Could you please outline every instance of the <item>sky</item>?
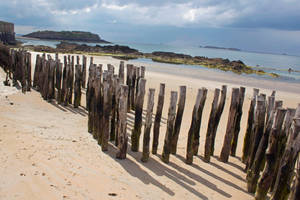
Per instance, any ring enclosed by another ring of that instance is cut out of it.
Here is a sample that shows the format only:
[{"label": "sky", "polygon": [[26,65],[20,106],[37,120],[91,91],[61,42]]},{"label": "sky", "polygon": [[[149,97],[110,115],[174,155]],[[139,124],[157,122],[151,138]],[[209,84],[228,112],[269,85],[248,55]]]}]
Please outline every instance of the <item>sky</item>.
[{"label": "sky", "polygon": [[300,5],[299,0],[187,0],[25,0],[0,0],[0,20],[8,21],[15,23],[15,33],[24,34],[39,30],[77,30],[95,32],[102,38],[109,41],[117,42],[156,43],[154,44],[188,45],[199,46],[208,45],[238,48],[249,51],[271,52],[276,53],[286,53],[300,56]]}]

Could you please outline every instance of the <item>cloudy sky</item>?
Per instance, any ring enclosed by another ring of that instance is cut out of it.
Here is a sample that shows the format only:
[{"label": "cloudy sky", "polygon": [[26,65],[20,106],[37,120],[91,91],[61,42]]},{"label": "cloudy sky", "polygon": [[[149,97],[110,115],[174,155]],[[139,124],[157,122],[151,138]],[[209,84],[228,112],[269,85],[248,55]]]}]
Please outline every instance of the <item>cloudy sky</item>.
[{"label": "cloudy sky", "polygon": [[25,0],[0,0],[0,20],[9,21],[15,23],[16,33],[23,34],[38,30],[78,30],[89,31],[97,33],[104,39],[117,42],[159,43],[183,45],[210,45],[240,48],[245,50],[295,54],[300,56],[300,5],[299,0],[187,0]]}]

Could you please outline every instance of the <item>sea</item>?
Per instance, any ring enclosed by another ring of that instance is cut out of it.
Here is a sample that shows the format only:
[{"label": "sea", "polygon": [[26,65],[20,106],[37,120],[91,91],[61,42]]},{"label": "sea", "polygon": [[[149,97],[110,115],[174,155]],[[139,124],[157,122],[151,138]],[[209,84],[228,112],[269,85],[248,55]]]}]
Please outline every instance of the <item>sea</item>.
[{"label": "sea", "polygon": [[[248,75],[244,74],[241,76],[249,76],[266,79],[274,79],[280,81],[289,82],[300,83],[300,56],[293,55],[277,54],[257,52],[239,51],[220,49],[203,48],[198,46],[181,46],[162,44],[148,44],[136,43],[116,42],[112,44],[88,43],[76,42],[79,44],[86,44],[91,46],[100,45],[125,45],[138,50],[144,53],[150,53],[154,51],[161,51],[179,53],[187,54],[193,56],[204,56],[210,58],[222,58],[232,60],[240,60],[246,64],[253,67],[257,69],[261,69],[267,72],[279,74],[279,78],[275,78],[268,76],[264,76],[252,74]],[[44,45],[56,48],[56,45],[60,43],[60,41],[48,40],[41,40],[26,38],[16,38],[24,44],[22,45]],[[152,63],[153,61],[149,59],[140,58],[135,61],[146,63]],[[199,68],[204,69],[200,66],[181,65],[182,67],[193,68]],[[207,69],[216,71],[218,69]],[[226,73],[234,73],[232,72],[223,72]],[[289,68],[293,69],[289,72]]]}]

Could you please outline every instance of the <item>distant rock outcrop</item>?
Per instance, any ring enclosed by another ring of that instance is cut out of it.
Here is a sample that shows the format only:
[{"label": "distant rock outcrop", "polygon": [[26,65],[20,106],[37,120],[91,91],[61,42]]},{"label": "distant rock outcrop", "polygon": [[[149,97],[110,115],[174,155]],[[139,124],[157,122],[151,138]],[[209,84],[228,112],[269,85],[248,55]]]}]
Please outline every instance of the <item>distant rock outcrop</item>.
[{"label": "distant rock outcrop", "polygon": [[14,24],[12,23],[1,21],[0,22],[0,41],[4,44],[16,44],[14,28]]},{"label": "distant rock outcrop", "polygon": [[54,40],[73,41],[85,42],[102,43],[110,43],[110,42],[103,40],[99,37],[99,35],[88,32],[78,31],[62,31],[58,32],[54,31],[50,31],[46,30],[48,31],[40,31],[34,32],[23,36],[26,37],[35,38],[39,39]]},{"label": "distant rock outcrop", "polygon": [[67,52],[74,51],[89,52],[93,52],[117,54],[140,54],[139,50],[133,49],[127,46],[115,45],[99,46],[101,45],[91,46],[84,44],[80,45],[75,43],[63,42],[61,42],[61,43],[57,45],[57,50],[62,51],[69,51]]}]

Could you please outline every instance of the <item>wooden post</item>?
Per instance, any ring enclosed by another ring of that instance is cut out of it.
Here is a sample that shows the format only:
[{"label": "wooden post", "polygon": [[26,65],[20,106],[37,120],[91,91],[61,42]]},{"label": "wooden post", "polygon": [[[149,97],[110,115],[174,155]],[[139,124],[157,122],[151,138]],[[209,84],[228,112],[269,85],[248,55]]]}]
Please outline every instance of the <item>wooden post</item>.
[{"label": "wooden post", "polygon": [[26,51],[25,57],[26,55],[26,63],[27,71],[26,69],[27,73],[27,78],[26,76],[27,84],[27,91],[31,91],[32,84],[31,71],[31,54],[27,52]]},{"label": "wooden post", "polygon": [[[102,147],[102,151],[107,151],[108,149],[109,131],[110,131],[109,127],[110,115],[111,109],[110,105],[111,101],[109,91],[110,93],[110,89],[109,80],[105,81],[104,79],[103,86],[103,91],[104,99],[103,103],[104,107],[103,117],[103,128],[102,126],[103,131],[101,147]],[[106,74],[109,75],[111,74]]]},{"label": "wooden post", "polygon": [[161,82],[160,87],[158,99],[158,102],[156,112],[154,125],[153,132],[153,137],[152,150],[152,154],[157,154],[157,149],[159,141],[160,125],[162,113],[164,101],[165,89],[165,84]]},{"label": "wooden post", "polygon": [[144,98],[145,92],[145,88],[146,80],[142,78],[139,82],[139,89],[136,102],[135,117],[134,129],[133,129],[131,137],[131,144],[132,142],[131,149],[133,151],[138,151],[139,147],[139,143],[141,131],[142,123],[142,117]]},{"label": "wooden post", "polygon": [[136,83],[136,71],[137,67],[135,66],[133,66],[132,71],[131,81],[131,85],[130,88],[131,86],[130,92],[131,92],[130,96],[131,100],[130,99],[131,105],[131,109],[134,110],[135,110],[135,93],[136,87],[135,89]]},{"label": "wooden post", "polygon": [[82,58],[82,88],[86,88],[86,71],[87,61],[87,57],[83,55]]},{"label": "wooden post", "polygon": [[127,108],[129,113],[131,109],[131,96],[129,96],[133,93],[131,92],[132,86],[131,88],[132,82],[133,65],[129,64],[127,64],[127,75],[126,84],[128,87],[128,97]]},{"label": "wooden post", "polygon": [[119,80],[120,84],[124,84],[124,61],[120,61],[119,70]]},{"label": "wooden post", "polygon": [[[80,64],[76,64],[75,67],[75,75],[74,92],[74,108],[78,108],[80,106],[81,100],[81,94],[82,78],[82,73],[81,66]],[[77,56],[77,62],[79,62],[79,56]]]},{"label": "wooden post", "polygon": [[116,139],[116,128],[117,108],[117,99],[116,95],[117,85],[117,81],[118,75],[114,75],[112,80],[112,84],[111,86],[112,90],[111,99],[111,113],[110,132],[110,141],[115,141]]},{"label": "wooden post", "polygon": [[67,86],[67,79],[68,69],[67,62],[67,58],[68,57],[64,56],[64,65],[62,77],[62,83],[61,98],[60,102],[63,103],[67,102],[66,101],[65,98],[66,100]]},{"label": "wooden post", "polygon": [[274,173],[275,168],[275,164],[278,154],[277,148],[280,141],[281,131],[281,127],[283,123],[284,117],[286,110],[281,108],[279,108],[276,113],[276,115],[272,128],[270,135],[269,140],[268,148],[266,154],[266,165],[258,183],[256,192],[255,197],[257,200],[261,200],[266,198],[267,193],[271,185],[272,181],[272,179],[276,176]]},{"label": "wooden post", "polygon": [[252,153],[248,150],[250,150],[251,142],[250,140],[251,138],[254,121],[254,115],[255,111],[256,99],[258,95],[259,91],[259,89],[254,88],[253,91],[253,96],[251,100],[250,107],[248,113],[248,120],[246,132],[244,138],[243,151],[242,158],[242,162],[246,164],[247,161],[250,153]]},{"label": "wooden post", "polygon": [[234,156],[236,155],[236,150],[239,136],[240,128],[240,123],[243,111],[243,109],[242,111],[244,101],[245,93],[245,89],[244,87],[240,87],[239,95],[238,100],[237,114],[234,129],[234,135],[231,144],[231,154],[229,155]]},{"label": "wooden post", "polygon": [[52,60],[50,60],[48,61],[49,65],[49,83],[48,98],[46,99],[51,100],[55,98],[55,78],[54,80],[55,74],[55,62]]},{"label": "wooden post", "polygon": [[102,143],[103,129],[103,115],[104,111],[103,98],[103,85],[101,84],[102,74],[102,66],[100,63],[98,66],[94,64],[93,64],[95,67],[95,72],[94,79],[92,83],[93,84],[92,86],[94,90],[94,94],[92,102],[93,115],[92,113],[93,121],[93,135],[96,140],[97,140],[99,145],[103,144]]},{"label": "wooden post", "polygon": [[93,113],[93,104],[94,100],[95,90],[93,86],[93,84],[95,76],[96,71],[95,73],[96,68],[95,65],[91,64],[89,68],[89,73],[87,89],[86,97],[86,101],[88,113],[88,132],[91,133],[92,133],[93,129]]},{"label": "wooden post", "polygon": [[211,110],[209,119],[208,124],[206,136],[205,144],[204,161],[206,162],[210,162],[211,150],[212,139],[214,127],[215,127],[215,121],[217,110],[218,103],[220,91],[221,90],[216,88],[214,94],[214,98],[212,102]]},{"label": "wooden post", "polygon": [[192,164],[193,160],[194,150],[194,142],[195,134],[197,130],[197,122],[199,122],[199,120],[198,118],[202,116],[200,115],[199,117],[199,110],[201,105],[201,101],[203,101],[203,99],[206,99],[207,89],[205,88],[201,88],[203,89],[198,89],[198,91],[195,104],[193,109],[191,125],[189,130],[188,133],[187,145],[186,158],[186,163],[188,164]]},{"label": "wooden post", "polygon": [[145,78],[145,67],[143,66],[141,66],[140,70],[141,68],[141,78]]},{"label": "wooden post", "polygon": [[266,114],[267,114],[266,119],[267,124],[269,119],[269,118],[271,114],[271,113],[273,110],[275,106],[275,96],[269,96],[268,99],[267,109]]},{"label": "wooden post", "polygon": [[224,109],[226,99],[227,91],[227,86],[225,85],[223,85],[222,88],[220,102],[219,102],[217,110],[215,116],[213,131],[212,135],[211,144],[211,149],[210,151],[212,157],[214,154],[214,152],[215,140],[218,127],[221,117],[222,114]]},{"label": "wooden post", "polygon": [[43,60],[43,78],[41,79],[43,83],[43,85],[42,96],[44,100],[47,100],[48,96],[49,84],[49,67],[50,69],[49,63],[45,60]]},{"label": "wooden post", "polygon": [[68,98],[68,103],[71,104],[72,104],[73,99],[73,95],[74,79],[74,56],[72,56],[71,59],[70,67],[70,71],[68,72],[70,72],[68,80],[69,80],[69,84],[68,85],[69,89]]},{"label": "wooden post", "polygon": [[[274,107],[273,107],[269,115],[269,119],[267,122],[267,124],[262,137],[259,143],[252,165],[248,167],[249,169],[247,172],[247,176],[246,178],[247,182],[247,186],[248,192],[253,193],[255,193],[257,184],[259,178],[260,172],[260,170],[264,164],[265,155],[268,144],[268,141],[269,137],[272,127],[274,119],[275,111]],[[271,98],[275,98],[274,96],[270,96],[268,100],[272,101]]]},{"label": "wooden post", "polygon": [[296,169],[296,173],[295,184],[293,189],[294,189],[291,195],[290,199],[293,200],[299,200],[300,198],[300,159],[298,156],[298,160]]},{"label": "wooden post", "polygon": [[33,86],[34,87],[38,89],[39,91],[38,85],[40,73],[41,65],[41,58],[39,54],[37,54],[36,57],[36,61],[34,73]]},{"label": "wooden post", "polygon": [[[280,166],[277,175],[276,181],[274,189],[274,192],[271,198],[273,200],[283,200],[288,199],[289,193],[290,195],[291,190],[290,186],[294,176],[294,167],[298,156],[300,151],[300,104],[299,104],[296,111],[295,118],[293,119],[293,123],[289,133],[288,140],[286,144],[286,147],[279,166]],[[285,134],[287,133],[282,133]]]},{"label": "wooden post", "polygon": [[116,155],[117,158],[120,159],[125,159],[126,157],[128,140],[127,131],[127,104],[128,86],[124,85],[121,85],[120,96],[119,106],[118,108],[119,112],[118,131],[118,142],[117,147],[118,145],[118,151]]},{"label": "wooden post", "polygon": [[155,89],[151,88],[150,87],[149,91],[147,108],[147,112],[145,122],[144,130],[143,145],[143,152],[141,160],[142,162],[146,162],[148,161],[150,152],[149,148],[150,138],[150,134],[152,123],[152,116],[154,103],[154,99]]},{"label": "wooden post", "polygon": [[176,114],[176,110],[177,96],[178,96],[176,91],[171,91],[170,104],[169,110],[168,113],[167,128],[165,137],[163,150],[162,157],[162,161],[165,163],[169,163],[169,156],[171,152],[171,141],[173,136],[172,136],[174,129],[174,125]]},{"label": "wooden post", "polygon": [[237,113],[238,109],[239,93],[239,88],[233,88],[232,90],[231,103],[228,118],[227,126],[223,145],[220,156],[220,160],[223,162],[228,162],[228,160],[231,148],[231,144],[234,134],[234,129],[236,121]]},{"label": "wooden post", "polygon": [[184,110],[186,97],[186,86],[180,86],[179,100],[177,112],[175,122],[173,136],[171,143],[171,153],[175,155],[177,151],[177,144],[180,131],[181,124]]},{"label": "wooden post", "polygon": [[59,62],[61,61],[56,61],[56,83],[55,81],[56,85],[57,93],[57,98],[56,98],[58,103],[61,104],[62,100],[61,102],[62,86],[62,63]]},{"label": "wooden post", "polygon": [[121,86],[120,81],[118,76],[116,79],[116,89],[115,93],[116,99],[116,104],[115,121],[116,126],[115,131],[115,145],[118,146],[119,132],[120,131],[118,127],[119,125],[118,126],[120,119],[120,112],[119,107],[121,96]]},{"label": "wooden post", "polygon": [[255,116],[253,128],[253,136],[251,139],[250,153],[249,156],[248,160],[246,164],[246,170],[247,170],[251,167],[253,162],[255,158],[255,155],[264,132],[265,119],[266,105],[264,97],[265,96],[258,96],[257,99],[255,111]]},{"label": "wooden post", "polygon": [[196,155],[198,154],[198,152],[200,141],[200,131],[202,120],[202,114],[206,100],[207,94],[207,90],[206,88],[202,88],[202,93],[203,91],[202,97],[201,95],[200,105],[197,111],[197,120],[196,122],[194,131],[193,136],[193,154]]}]

